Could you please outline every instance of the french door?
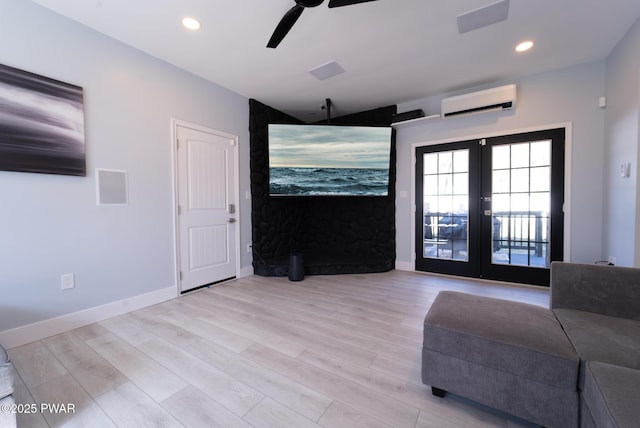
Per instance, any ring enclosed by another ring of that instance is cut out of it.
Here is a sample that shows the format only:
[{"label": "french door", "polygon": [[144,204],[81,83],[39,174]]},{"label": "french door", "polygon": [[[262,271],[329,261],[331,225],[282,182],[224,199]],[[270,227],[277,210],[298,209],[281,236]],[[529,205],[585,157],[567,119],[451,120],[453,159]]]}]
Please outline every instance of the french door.
[{"label": "french door", "polygon": [[550,261],[563,259],[564,144],[564,129],[540,131],[416,148],[416,270],[543,285],[549,285]]}]

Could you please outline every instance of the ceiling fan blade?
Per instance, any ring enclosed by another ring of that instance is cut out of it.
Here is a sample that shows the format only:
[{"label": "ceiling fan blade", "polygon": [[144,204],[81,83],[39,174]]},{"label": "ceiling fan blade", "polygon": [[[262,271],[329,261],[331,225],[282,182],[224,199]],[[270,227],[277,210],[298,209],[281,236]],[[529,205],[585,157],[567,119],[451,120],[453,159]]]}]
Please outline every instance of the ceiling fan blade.
[{"label": "ceiling fan blade", "polygon": [[276,48],[288,33],[296,22],[300,16],[304,9],[304,7],[297,4],[287,12],[286,12],[274,31],[267,45],[268,48]]},{"label": "ceiling fan blade", "polygon": [[358,4],[371,1],[377,1],[375,0],[330,0],[328,6],[330,8],[346,6],[351,5]]}]

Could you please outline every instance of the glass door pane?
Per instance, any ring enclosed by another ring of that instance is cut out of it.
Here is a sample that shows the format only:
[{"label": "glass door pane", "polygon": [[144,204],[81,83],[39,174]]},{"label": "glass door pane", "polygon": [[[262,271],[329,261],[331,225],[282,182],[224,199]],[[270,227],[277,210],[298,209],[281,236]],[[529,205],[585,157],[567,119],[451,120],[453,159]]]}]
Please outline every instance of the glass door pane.
[{"label": "glass door pane", "polygon": [[424,258],[461,261],[468,261],[469,257],[468,234],[469,210],[469,149],[464,149],[427,153],[423,153],[423,196],[422,194],[424,220],[422,248]]},{"label": "glass door pane", "polygon": [[551,171],[551,140],[536,141],[492,146],[492,190],[491,194],[492,218],[492,255],[491,260],[493,264],[513,265],[542,268],[550,268],[550,239]]}]

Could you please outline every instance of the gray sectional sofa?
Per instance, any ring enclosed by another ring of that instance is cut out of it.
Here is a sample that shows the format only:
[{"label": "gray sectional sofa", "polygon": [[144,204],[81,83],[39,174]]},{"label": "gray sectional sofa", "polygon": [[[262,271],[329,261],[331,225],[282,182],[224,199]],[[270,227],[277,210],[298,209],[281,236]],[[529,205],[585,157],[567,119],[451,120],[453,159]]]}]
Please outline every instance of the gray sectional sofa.
[{"label": "gray sectional sofa", "polygon": [[543,426],[565,428],[578,427],[640,427],[640,269],[608,266],[553,262],[551,270],[551,297],[549,309],[521,303],[448,291],[439,293],[425,318],[422,357],[422,381],[431,387],[435,395],[442,396],[448,391]]},{"label": "gray sectional sofa", "polygon": [[633,268],[565,263],[553,263],[551,273],[551,297],[550,306],[580,358],[578,389],[580,393],[580,427],[640,427],[640,269]]},{"label": "gray sectional sofa", "polygon": [[14,370],[8,355],[3,347],[0,344],[0,427],[7,428],[16,428],[16,414],[13,406],[15,403],[13,396],[14,388]]}]

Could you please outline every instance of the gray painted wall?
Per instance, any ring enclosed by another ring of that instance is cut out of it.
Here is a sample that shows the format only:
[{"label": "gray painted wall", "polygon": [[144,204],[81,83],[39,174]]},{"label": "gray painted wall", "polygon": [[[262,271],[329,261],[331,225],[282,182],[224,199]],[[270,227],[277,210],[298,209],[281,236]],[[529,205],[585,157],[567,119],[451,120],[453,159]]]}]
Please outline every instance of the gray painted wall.
[{"label": "gray painted wall", "polygon": [[[0,22],[0,59],[4,64],[81,86],[85,94],[85,120],[88,176],[84,178],[0,171],[0,331],[124,299],[175,285],[173,194],[173,168],[170,119],[175,118],[203,125],[239,136],[240,164],[241,249],[251,241],[250,202],[243,197],[249,188],[249,162],[248,99],[142,53],[24,0],[3,0]],[[128,170],[129,206],[96,207],[95,168]],[[60,275],[64,273],[76,273],[76,289],[60,291]],[[250,255],[241,250],[243,268],[251,264]]]},{"label": "gray painted wall", "polygon": [[[591,263],[602,259],[603,225],[603,160],[604,110],[598,107],[598,100],[605,92],[605,67],[604,60],[527,77],[514,81],[497,83],[492,86],[516,82],[518,92],[516,109],[512,112],[495,113],[451,119],[403,127],[397,133],[398,172],[397,179],[397,260],[399,266],[413,266],[411,226],[413,222],[413,210],[411,204],[411,172],[415,155],[412,151],[412,145],[440,141],[518,132],[525,129],[550,127],[570,122],[572,131],[571,152],[568,157],[570,188],[570,194],[566,195],[570,204],[569,226],[570,246],[564,257],[573,261]],[[398,112],[421,108],[428,114],[440,113],[441,98],[457,93],[433,97],[399,105]],[[468,91],[485,89],[479,86]]]},{"label": "gray painted wall", "polygon": [[[607,232],[605,236],[604,249],[606,255],[615,257],[616,264],[626,266],[640,266],[640,219],[638,215],[640,208],[640,202],[637,170],[640,160],[638,146],[640,142],[640,21],[637,21],[608,57],[606,62],[607,68],[606,90],[607,98],[605,141],[605,186],[604,190],[605,226]],[[630,178],[620,177],[620,165],[624,163],[631,163]]]}]

